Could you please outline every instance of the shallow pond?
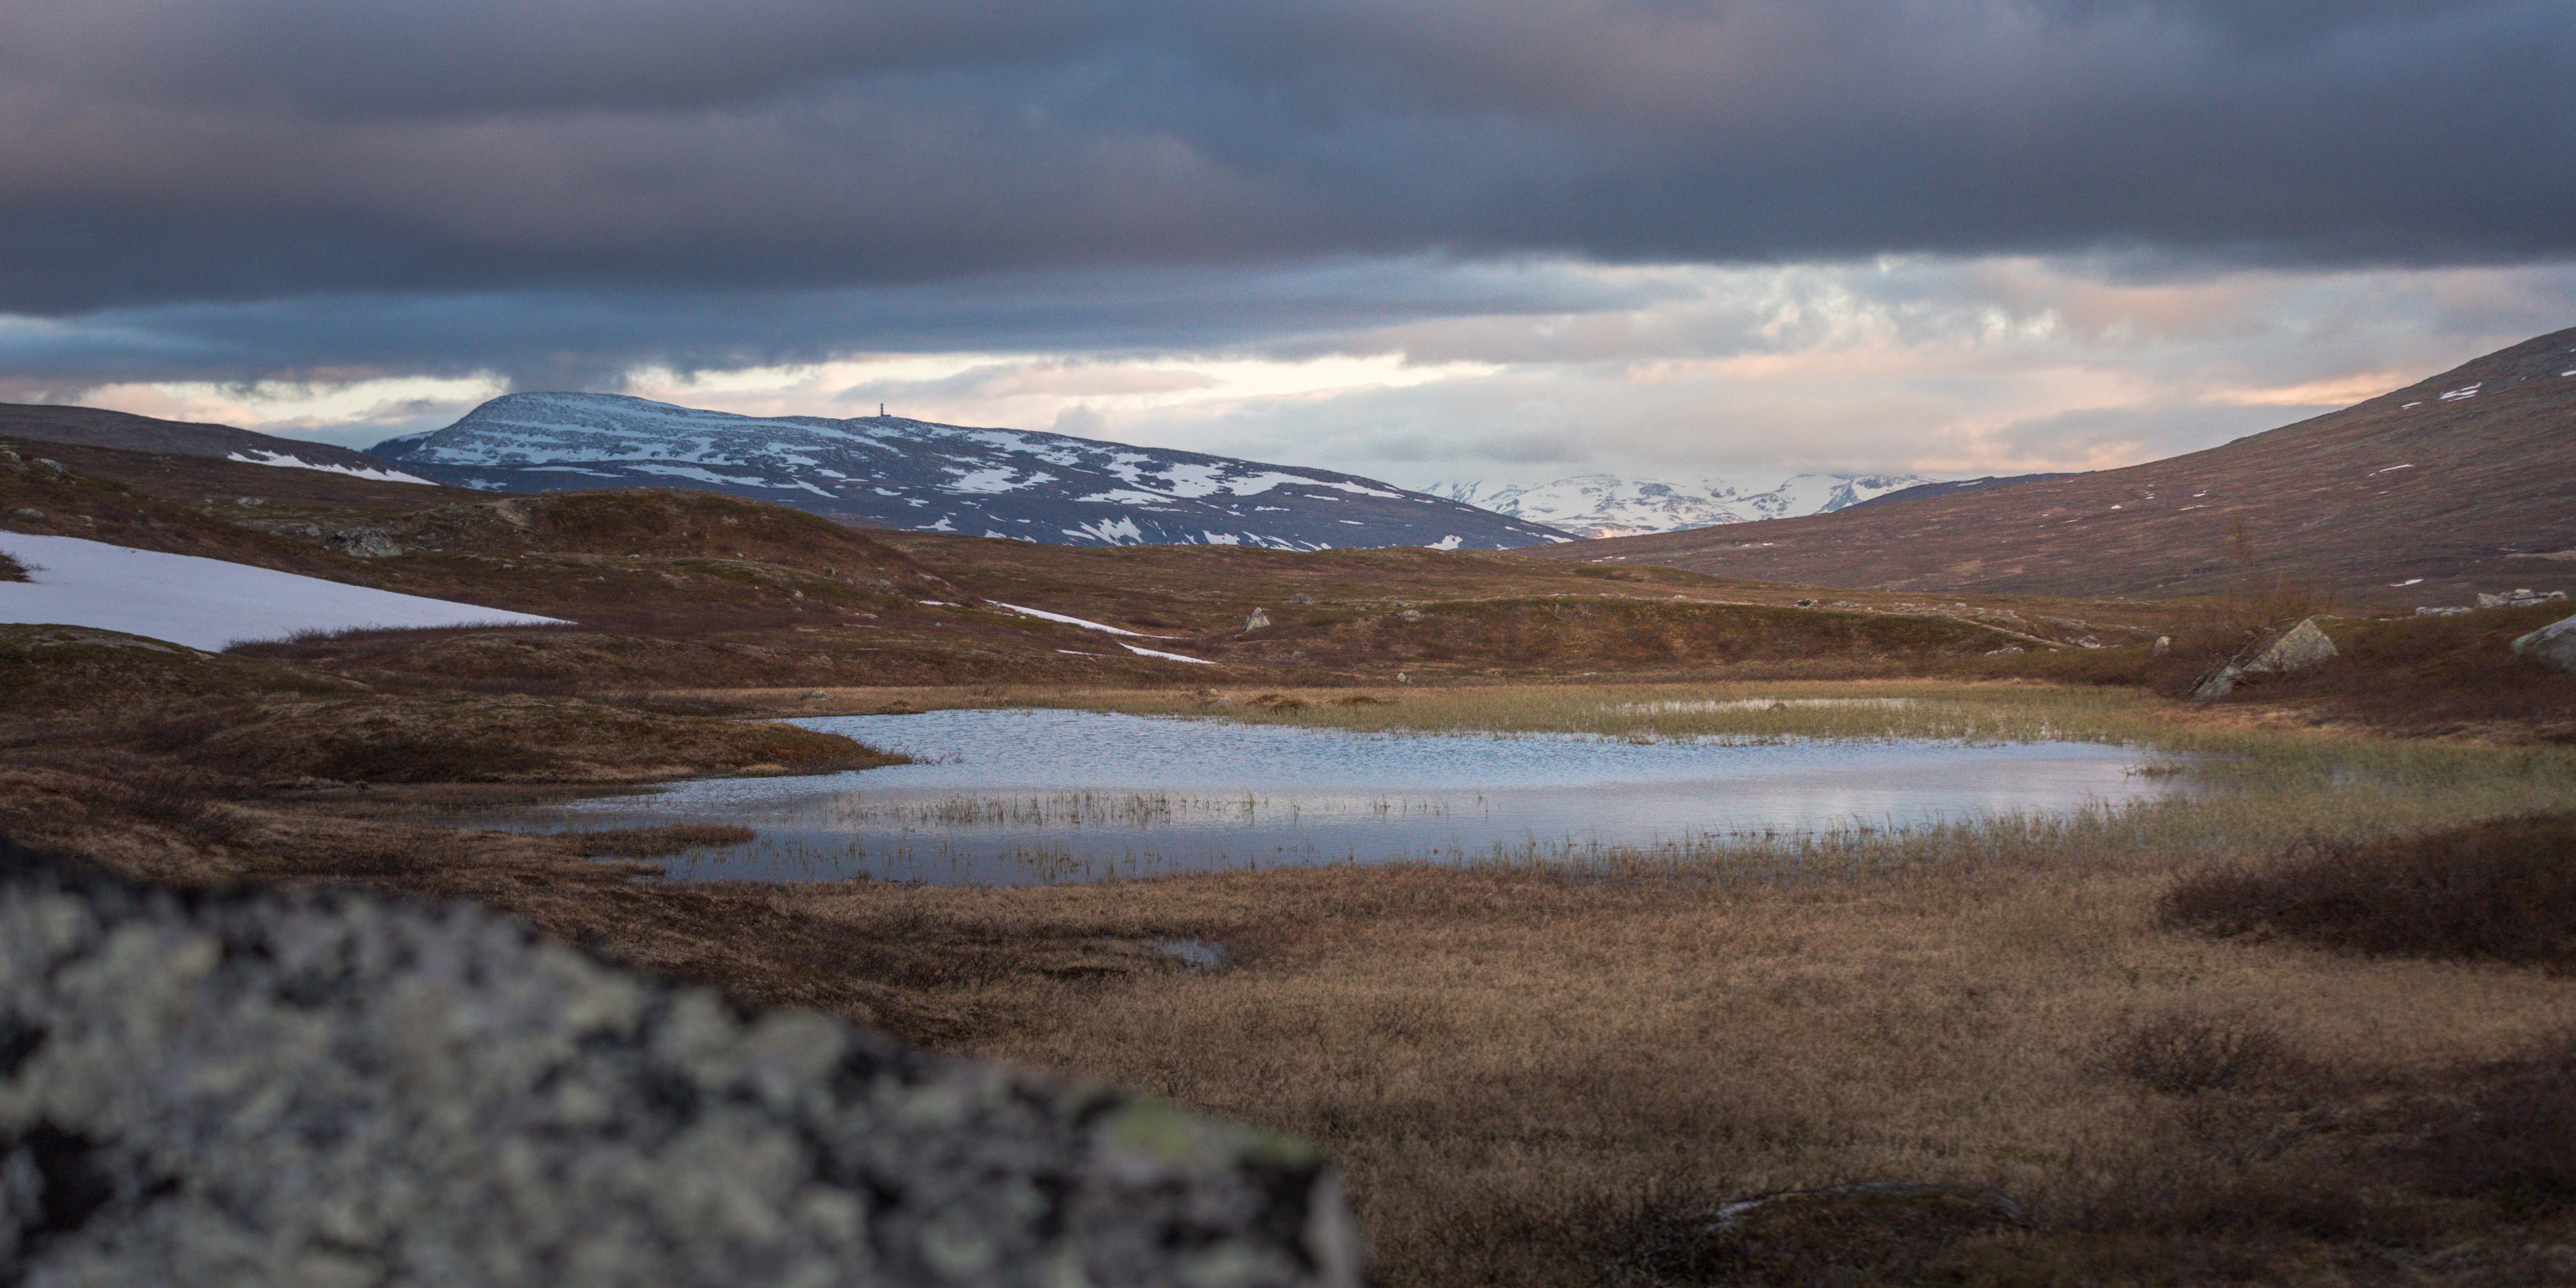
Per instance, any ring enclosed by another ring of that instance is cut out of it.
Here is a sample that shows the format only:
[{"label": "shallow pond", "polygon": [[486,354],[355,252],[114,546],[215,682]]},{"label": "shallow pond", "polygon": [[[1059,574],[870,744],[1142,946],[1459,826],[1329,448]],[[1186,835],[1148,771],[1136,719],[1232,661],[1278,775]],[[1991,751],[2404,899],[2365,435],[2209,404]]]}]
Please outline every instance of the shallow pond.
[{"label": "shallow pond", "polygon": [[2137,749],[2067,742],[1980,745],[1926,741],[1817,742],[1747,745],[1700,741],[1633,742],[1595,737],[1386,734],[1053,710],[1008,710],[803,719],[793,722],[915,757],[923,763],[827,776],[694,781],[660,793],[448,815],[446,823],[544,831],[726,822],[756,829],[756,841],[659,860],[675,879],[883,879],[1010,884],[1229,869],[1397,860],[1579,862],[1624,850],[1687,856],[1762,836],[1854,828],[1891,829],[2009,813],[2046,813],[2125,803],[2188,789],[2180,779],[2136,773],[2149,758]]}]

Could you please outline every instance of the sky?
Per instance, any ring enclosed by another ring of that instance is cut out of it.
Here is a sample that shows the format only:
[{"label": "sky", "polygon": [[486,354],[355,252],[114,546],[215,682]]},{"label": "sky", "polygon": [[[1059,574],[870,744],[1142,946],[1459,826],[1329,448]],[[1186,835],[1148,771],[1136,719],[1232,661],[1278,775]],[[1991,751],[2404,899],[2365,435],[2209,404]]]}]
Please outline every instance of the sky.
[{"label": "sky", "polygon": [[510,390],[592,389],[758,414],[895,415],[1068,433],[1371,474],[1398,482],[1538,481],[1591,472],[1758,480],[1812,469],[1964,474],[2114,466],[2195,449],[2341,406],[2576,320],[2576,6],[2559,0],[889,0],[512,0],[364,5],[334,0],[0,0],[0,400],[81,403],[352,444],[439,426]]}]

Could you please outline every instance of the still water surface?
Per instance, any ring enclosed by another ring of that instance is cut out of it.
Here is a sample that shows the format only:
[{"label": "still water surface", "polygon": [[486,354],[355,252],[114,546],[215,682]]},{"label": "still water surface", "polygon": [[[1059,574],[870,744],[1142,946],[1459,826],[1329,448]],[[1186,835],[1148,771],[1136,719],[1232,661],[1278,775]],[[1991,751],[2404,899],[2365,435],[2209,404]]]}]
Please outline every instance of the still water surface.
[{"label": "still water surface", "polygon": [[2130,802],[2189,789],[2179,780],[2133,773],[2148,758],[2138,749],[2066,742],[1978,745],[1933,741],[1810,742],[1745,746],[1705,741],[1632,742],[1594,737],[1383,734],[1053,710],[1009,710],[795,720],[924,762],[829,776],[693,781],[656,794],[455,815],[446,822],[545,831],[682,823],[737,823],[760,833],[747,845],[696,851],[660,861],[675,879],[887,879],[1007,885],[1193,871],[1397,860],[1579,861],[1621,848],[1671,854],[1718,848],[1750,837],[1850,828],[1898,828],[2009,813],[2046,813]]}]

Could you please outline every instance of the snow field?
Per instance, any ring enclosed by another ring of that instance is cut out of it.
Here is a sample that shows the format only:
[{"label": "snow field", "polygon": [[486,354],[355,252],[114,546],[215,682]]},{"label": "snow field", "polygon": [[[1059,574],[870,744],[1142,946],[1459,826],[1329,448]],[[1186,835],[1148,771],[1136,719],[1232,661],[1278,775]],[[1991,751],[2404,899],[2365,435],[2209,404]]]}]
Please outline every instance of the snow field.
[{"label": "snow field", "polygon": [[0,623],[76,625],[137,635],[211,651],[239,642],[281,638],[303,631],[363,628],[567,624],[558,619],[361,587],[215,559],[126,548],[84,539],[0,532],[0,548],[31,569],[28,583],[0,583]]}]

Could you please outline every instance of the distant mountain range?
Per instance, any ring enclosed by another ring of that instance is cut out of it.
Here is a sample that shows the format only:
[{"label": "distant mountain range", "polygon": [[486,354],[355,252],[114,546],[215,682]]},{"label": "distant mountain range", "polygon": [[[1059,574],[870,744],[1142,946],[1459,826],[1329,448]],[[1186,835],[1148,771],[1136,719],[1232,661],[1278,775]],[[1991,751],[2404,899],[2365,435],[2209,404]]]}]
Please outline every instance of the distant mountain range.
[{"label": "distant mountain range", "polygon": [[2463,606],[2520,589],[2576,591],[2576,328],[2538,337],[2357,405],[2183,456],[2050,479],[1890,496],[1825,514],[1552,548],[1549,556],[1628,564],[1664,564],[1727,577],[1927,594],[1953,593],[2227,597],[2278,578],[2348,606]]},{"label": "distant mountain range", "polygon": [[869,526],[1082,545],[1221,544],[1290,550],[1417,545],[1445,549],[1502,549],[1565,541],[1569,536],[1546,524],[1356,476],[1021,430],[953,426],[902,418],[748,417],[602,393],[523,393],[493,399],[445,429],[387,440],[369,452],[406,472],[447,484],[508,493],[646,486],[704,489],[786,505]]},{"label": "distant mountain range", "polygon": [[1923,500],[1975,490],[2074,477],[2073,473],[2038,473],[2008,476],[1987,476],[1970,479],[1926,483],[1891,491],[1854,504],[1873,505],[1912,500]]},{"label": "distant mountain range", "polygon": [[1736,481],[1706,478],[1688,481],[1629,479],[1607,473],[1577,476],[1535,485],[1495,484],[1478,481],[1439,483],[1426,490],[1433,494],[1590,538],[1616,537],[1832,512],[1898,492],[1936,483],[1934,479],[1912,474],[1812,473],[1795,475],[1767,489]]}]

